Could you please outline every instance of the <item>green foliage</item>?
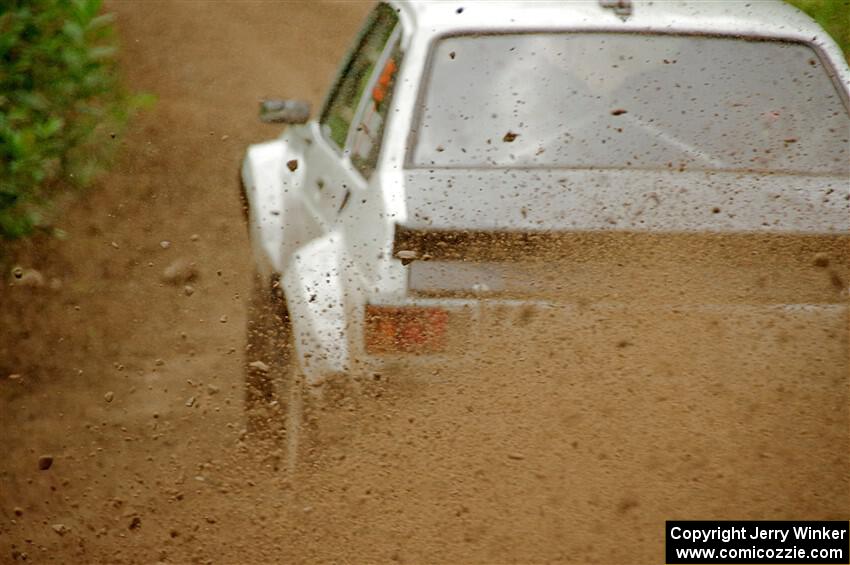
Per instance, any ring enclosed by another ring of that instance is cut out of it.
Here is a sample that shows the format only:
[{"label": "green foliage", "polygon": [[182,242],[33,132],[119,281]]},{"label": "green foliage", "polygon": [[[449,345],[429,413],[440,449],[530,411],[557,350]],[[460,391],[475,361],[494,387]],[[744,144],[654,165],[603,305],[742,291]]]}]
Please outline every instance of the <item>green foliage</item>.
[{"label": "green foliage", "polygon": [[87,184],[107,157],[115,136],[140,100],[128,95],[121,87],[114,58],[116,47],[111,15],[100,13],[101,0],[0,0],[0,238],[15,238],[29,233],[42,222],[52,200],[62,191]]},{"label": "green foliage", "polygon": [[805,12],[819,23],[832,37],[839,45],[843,51],[846,58],[850,61],[850,0],[786,0],[790,3]]}]

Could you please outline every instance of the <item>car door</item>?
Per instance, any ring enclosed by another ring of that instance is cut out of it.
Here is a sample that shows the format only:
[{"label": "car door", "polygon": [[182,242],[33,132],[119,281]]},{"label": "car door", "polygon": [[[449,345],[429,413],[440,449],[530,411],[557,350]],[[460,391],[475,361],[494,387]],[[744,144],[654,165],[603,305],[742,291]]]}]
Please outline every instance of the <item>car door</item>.
[{"label": "car door", "polygon": [[306,155],[308,166],[305,176],[305,194],[321,225],[326,229],[330,229],[355,193],[365,190],[366,186],[363,163],[372,152],[365,144],[369,142],[368,137],[363,135],[364,128],[369,129],[363,121],[364,113],[374,106],[374,96],[381,96],[375,84],[385,71],[386,62],[399,36],[398,16],[392,8],[385,4],[379,4],[371,14],[342,68],[325,104],[318,122],[311,124],[311,142]]}]

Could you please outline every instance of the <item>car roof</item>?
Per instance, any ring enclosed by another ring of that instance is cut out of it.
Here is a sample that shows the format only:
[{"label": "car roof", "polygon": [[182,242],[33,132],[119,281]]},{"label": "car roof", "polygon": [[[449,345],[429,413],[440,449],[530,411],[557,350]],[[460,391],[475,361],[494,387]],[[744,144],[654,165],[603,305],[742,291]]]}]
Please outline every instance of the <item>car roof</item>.
[{"label": "car roof", "polygon": [[[751,36],[778,37],[818,43],[831,41],[821,27],[799,10],[780,0],[663,1],[644,0],[626,1],[608,0],[534,1],[442,0],[394,0],[389,3],[402,12],[413,33],[437,36],[449,34],[474,32],[571,29],[674,32],[683,33],[738,34]],[[618,14],[615,9],[603,7],[602,3],[615,4],[627,4],[631,7],[629,16]]]}]

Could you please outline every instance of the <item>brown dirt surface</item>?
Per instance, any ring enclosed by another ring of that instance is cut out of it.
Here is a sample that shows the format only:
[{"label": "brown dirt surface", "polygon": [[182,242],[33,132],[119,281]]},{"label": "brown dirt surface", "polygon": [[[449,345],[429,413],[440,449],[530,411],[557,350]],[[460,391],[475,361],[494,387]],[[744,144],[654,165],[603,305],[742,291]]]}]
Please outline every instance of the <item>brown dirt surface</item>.
[{"label": "brown dirt surface", "polygon": [[[655,563],[663,561],[665,519],[846,519],[850,504],[850,330],[845,287],[850,263],[846,241],[782,243],[776,264],[764,260],[765,246],[705,249],[690,242],[648,252],[640,265],[617,271],[632,248],[614,242],[594,268],[566,270],[581,300],[561,307],[480,308],[481,328],[449,363],[400,363],[308,411],[308,429],[297,470],[288,472],[282,445],[246,436],[242,366],[252,267],[235,175],[247,144],[275,136],[279,129],[257,123],[257,101],[264,96],[303,97],[317,104],[370,4],[357,2],[111,1],[123,42],[122,65],[130,88],[158,95],[156,108],[138,117],[121,142],[118,162],[94,189],[70,205],[61,223],[66,240],[37,238],[8,248],[5,260],[40,272],[44,285],[15,286],[6,267],[0,313],[0,562],[59,563]],[[775,304],[795,299],[823,306],[783,308]]]}]

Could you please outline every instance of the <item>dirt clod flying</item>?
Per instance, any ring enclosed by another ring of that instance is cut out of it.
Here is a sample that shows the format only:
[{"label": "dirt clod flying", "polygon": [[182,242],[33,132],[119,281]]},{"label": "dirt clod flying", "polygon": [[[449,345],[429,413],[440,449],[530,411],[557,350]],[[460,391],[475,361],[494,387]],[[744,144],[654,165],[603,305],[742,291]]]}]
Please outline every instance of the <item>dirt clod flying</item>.
[{"label": "dirt clod flying", "polygon": [[813,263],[816,267],[825,268],[829,266],[830,262],[830,258],[828,254],[823,252],[819,252],[814,255],[813,259]]},{"label": "dirt clod flying", "polygon": [[40,271],[31,268],[25,269],[18,267],[16,267],[13,271],[14,282],[15,286],[34,288],[40,288],[45,286],[45,278]]},{"label": "dirt clod flying", "polygon": [[200,275],[196,265],[186,258],[182,257],[171,262],[162,272],[162,280],[167,283],[173,285],[184,284],[196,279]]}]

